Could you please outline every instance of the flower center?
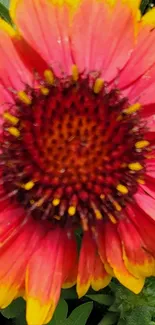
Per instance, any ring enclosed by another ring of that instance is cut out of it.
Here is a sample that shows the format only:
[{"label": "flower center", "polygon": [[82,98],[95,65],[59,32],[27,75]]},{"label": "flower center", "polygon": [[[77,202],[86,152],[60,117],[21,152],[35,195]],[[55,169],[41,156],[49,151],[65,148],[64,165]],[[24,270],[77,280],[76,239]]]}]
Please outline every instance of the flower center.
[{"label": "flower center", "polygon": [[81,222],[84,229],[93,224],[96,219],[109,219],[115,223],[120,216],[121,211],[132,198],[137,189],[138,183],[143,181],[145,157],[149,142],[144,138],[146,131],[139,118],[139,104],[129,105],[127,98],[121,98],[119,91],[115,89],[108,91],[107,86],[102,83],[100,79],[94,79],[90,77],[84,78],[79,77],[77,81],[71,79],[63,79],[50,82],[47,70],[47,82],[42,86],[35,89],[28,88],[25,92],[19,92],[16,97],[16,105],[4,113],[3,139],[1,145],[2,151],[0,159],[2,168],[2,179],[7,197],[11,200],[18,200],[28,213],[37,219],[48,220],[52,223],[79,225]]}]

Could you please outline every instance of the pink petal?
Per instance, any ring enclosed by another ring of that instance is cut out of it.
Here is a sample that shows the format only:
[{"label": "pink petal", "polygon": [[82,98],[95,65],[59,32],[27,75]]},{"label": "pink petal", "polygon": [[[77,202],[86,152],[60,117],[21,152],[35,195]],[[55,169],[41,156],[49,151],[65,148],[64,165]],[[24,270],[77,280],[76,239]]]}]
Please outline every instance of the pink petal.
[{"label": "pink petal", "polygon": [[146,212],[154,221],[155,219],[155,199],[154,199],[143,191],[144,190],[139,189],[137,193],[134,196],[135,199],[140,208]]},{"label": "pink petal", "polygon": [[153,158],[149,159],[147,159],[145,163],[146,169],[146,174],[151,177],[154,178],[155,178],[155,159]]},{"label": "pink petal", "polygon": [[126,208],[127,213],[130,219],[134,224],[138,230],[139,234],[140,232],[141,237],[145,243],[148,251],[152,252],[154,255],[155,257],[155,242],[154,238],[155,230],[155,223],[153,219],[148,216],[148,214],[143,211],[138,205],[134,204],[134,205],[131,206],[131,205]]},{"label": "pink petal", "polygon": [[141,184],[139,185],[143,190],[144,191],[153,198],[155,199],[155,179],[147,176],[146,178],[145,176],[145,184]]},{"label": "pink petal", "polygon": [[17,36],[15,32],[11,30],[11,34],[10,36],[10,31],[11,27],[4,22],[2,23],[1,21],[0,26],[0,79],[0,83],[6,87],[6,88],[10,87],[14,90],[20,90],[24,88],[25,88],[25,84],[29,84],[29,86],[32,82],[32,75],[28,69],[27,69],[22,60],[18,54],[14,46],[13,41]]},{"label": "pink petal", "polygon": [[[123,67],[130,57],[131,51],[134,45],[134,21],[132,13],[128,5],[123,5],[118,1],[115,8],[111,8],[106,2],[93,0],[84,0],[78,9],[73,20],[73,23],[71,27],[71,40],[73,57],[80,70],[88,72],[93,71],[98,71],[102,73],[103,77],[106,81],[109,81],[117,75],[119,69]],[[126,37],[123,36],[125,32]],[[115,32],[115,38],[114,35],[114,30]]]},{"label": "pink petal", "polygon": [[72,63],[71,53],[70,49],[69,26],[69,7],[65,4],[61,6],[52,3],[52,1],[44,0],[22,0],[17,3],[14,11],[13,8],[13,3],[11,9],[12,16],[14,21],[17,25],[24,38],[40,55],[53,69],[56,74],[69,73],[71,69]]},{"label": "pink petal", "polygon": [[[146,86],[146,82],[150,81],[150,71],[148,71],[152,66],[154,64],[155,42],[155,30],[153,30],[151,26],[146,26],[142,28],[141,29],[137,37],[137,40],[135,48],[132,53],[131,57],[127,64],[120,74],[118,82],[118,86],[120,89],[124,89],[130,86],[133,82],[137,81],[141,76],[142,80],[143,81],[140,80],[137,84],[137,89],[138,91],[134,90],[135,94],[131,93],[129,98],[135,97],[137,92],[137,97],[140,93],[140,87],[142,92],[143,89],[144,91],[144,86]],[[154,76],[154,67],[152,73]],[[139,90],[138,89],[139,86]]]}]

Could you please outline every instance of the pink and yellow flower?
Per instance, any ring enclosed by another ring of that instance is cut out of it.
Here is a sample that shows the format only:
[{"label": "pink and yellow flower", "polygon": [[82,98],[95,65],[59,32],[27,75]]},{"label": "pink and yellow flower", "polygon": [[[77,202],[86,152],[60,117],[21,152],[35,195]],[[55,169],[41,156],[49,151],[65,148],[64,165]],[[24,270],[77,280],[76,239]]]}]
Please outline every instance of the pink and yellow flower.
[{"label": "pink and yellow flower", "polygon": [[[95,291],[104,288],[114,275],[124,286],[138,294],[143,287],[146,277],[155,275],[155,120],[155,8],[141,17],[139,9],[141,0],[12,0],[10,10],[16,28],[14,29],[1,19],[0,24],[0,149],[0,307],[5,308],[16,297],[23,296],[27,306],[27,321],[29,325],[36,325],[46,324],[51,318],[58,302],[62,288],[68,288],[76,284],[78,296],[83,296],[91,286]],[[80,226],[83,231],[81,248],[78,255],[75,232]]]}]

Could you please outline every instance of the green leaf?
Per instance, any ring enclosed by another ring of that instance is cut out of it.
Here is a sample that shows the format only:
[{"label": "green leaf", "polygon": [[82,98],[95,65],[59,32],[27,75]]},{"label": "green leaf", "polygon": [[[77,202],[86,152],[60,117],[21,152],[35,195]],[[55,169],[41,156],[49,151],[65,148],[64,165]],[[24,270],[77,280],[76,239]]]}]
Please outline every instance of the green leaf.
[{"label": "green leaf", "polygon": [[126,325],[126,320],[120,319],[117,324],[118,325]]},{"label": "green leaf", "polygon": [[153,1],[147,0],[142,0],[140,7],[141,13],[144,14],[148,6],[152,4]]},{"label": "green leaf", "polygon": [[49,323],[48,325],[61,325],[65,324],[66,318],[67,318],[68,310],[68,306],[65,300],[64,299],[60,299],[59,303],[55,311],[54,315],[52,319]]},{"label": "green leaf", "polygon": [[89,316],[91,312],[93,307],[93,303],[91,302],[86,303],[81,305],[72,311],[72,312],[68,318],[67,317],[68,310],[68,306],[64,299],[60,299],[60,301],[57,307],[53,317],[51,321],[47,324],[50,325],[85,325]]},{"label": "green leaf", "polygon": [[140,8],[143,15],[143,13],[144,13],[146,8],[148,5],[150,1],[148,0],[142,0]]},{"label": "green leaf", "polygon": [[99,303],[100,304],[102,304],[108,306],[112,305],[113,301],[114,301],[114,297],[110,295],[102,294],[93,294],[95,295],[91,294],[93,295],[86,295],[86,297],[90,298],[92,300]]},{"label": "green leaf", "polygon": [[118,314],[116,313],[108,312],[103,318],[98,325],[111,325],[115,324],[118,318]]},{"label": "green leaf", "polygon": [[4,7],[4,3],[3,5],[1,0],[0,2],[0,17],[4,19],[4,20],[10,24],[12,24],[12,21],[9,14],[9,11],[5,5]]},{"label": "green leaf", "polygon": [[151,321],[151,314],[149,310],[145,305],[145,307],[143,306],[138,306],[138,307],[134,309],[130,315],[130,316],[127,317],[126,321],[126,325],[136,325],[134,324],[139,325],[148,325]]},{"label": "green leaf", "polygon": [[23,312],[16,318],[15,319],[14,323],[11,325],[15,324],[13,325],[27,325],[26,318],[26,312],[25,311]]},{"label": "green leaf", "polygon": [[77,295],[76,291],[75,286],[69,289],[62,289],[61,296],[63,299],[68,300],[73,299],[77,299],[78,298]]},{"label": "green leaf", "polygon": [[67,322],[62,325],[85,325],[91,312],[93,307],[93,303],[92,302],[88,302],[88,303],[83,304],[78,307],[72,311],[72,312],[67,320]]},{"label": "green leaf", "polygon": [[17,298],[19,299],[14,300],[9,306],[4,309],[3,309],[0,311],[3,316],[8,319],[13,318],[17,318],[25,309],[25,301],[21,298]]},{"label": "green leaf", "polygon": [[4,7],[9,8],[10,2],[10,0],[0,0],[0,3],[4,5],[2,6],[6,6]]}]

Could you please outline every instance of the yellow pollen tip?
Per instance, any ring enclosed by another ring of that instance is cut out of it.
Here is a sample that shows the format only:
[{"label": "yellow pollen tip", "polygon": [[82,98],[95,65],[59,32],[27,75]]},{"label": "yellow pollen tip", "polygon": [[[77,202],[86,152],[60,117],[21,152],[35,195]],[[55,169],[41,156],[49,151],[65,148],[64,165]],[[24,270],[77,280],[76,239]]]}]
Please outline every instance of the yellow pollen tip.
[{"label": "yellow pollen tip", "polygon": [[42,198],[36,202],[36,206],[39,207],[41,207],[44,202],[44,198]]},{"label": "yellow pollen tip", "polygon": [[72,68],[72,77],[74,81],[77,81],[79,77],[79,73],[78,68],[76,65],[73,65]]},{"label": "yellow pollen tip", "polygon": [[35,183],[32,181],[27,182],[25,185],[24,183],[22,187],[26,190],[29,191],[30,190],[34,187]]},{"label": "yellow pollen tip", "polygon": [[101,194],[100,197],[103,201],[105,199],[105,195],[103,194]]},{"label": "yellow pollen tip", "polygon": [[128,191],[127,187],[121,184],[118,184],[116,188],[121,194],[127,194],[128,192]]},{"label": "yellow pollen tip", "polygon": [[27,105],[31,105],[32,102],[28,95],[27,96],[26,92],[22,91],[19,91],[17,94],[18,98],[25,104]]},{"label": "yellow pollen tip", "polygon": [[102,218],[103,218],[101,213],[98,209],[96,210],[95,211],[96,219],[98,220],[102,220]]},{"label": "yellow pollen tip", "polygon": [[102,90],[104,84],[104,80],[100,78],[97,78],[94,85],[94,93],[97,94]]},{"label": "yellow pollen tip", "polygon": [[20,135],[20,131],[15,127],[10,127],[9,129],[8,127],[8,132],[12,135],[16,137],[19,137]]},{"label": "yellow pollen tip", "polygon": [[117,223],[117,220],[115,218],[112,214],[108,214],[108,216],[112,223],[115,224]]},{"label": "yellow pollen tip", "polygon": [[130,170],[135,171],[139,171],[143,169],[143,166],[138,162],[134,162],[136,163],[130,163],[128,166]]},{"label": "yellow pollen tip", "polygon": [[131,105],[131,106],[124,110],[123,109],[123,113],[128,114],[132,114],[139,110],[141,108],[141,104],[139,103],[138,103]]},{"label": "yellow pollen tip", "polygon": [[145,140],[141,140],[143,141],[139,141],[135,143],[136,150],[137,149],[142,149],[146,147],[150,144],[149,141]]},{"label": "yellow pollen tip", "polygon": [[53,206],[58,206],[60,203],[60,199],[56,198],[52,201]]},{"label": "yellow pollen tip", "polygon": [[17,125],[19,121],[20,120],[16,117],[7,112],[6,111],[3,115],[3,117],[14,125]]},{"label": "yellow pollen tip", "polygon": [[144,185],[145,183],[146,182],[142,179],[137,179],[137,182],[140,184]]},{"label": "yellow pollen tip", "polygon": [[61,216],[55,215],[54,218],[55,219],[59,221],[60,219],[61,221]]},{"label": "yellow pollen tip", "polygon": [[52,71],[50,70],[45,70],[44,72],[44,76],[47,83],[51,85],[53,85],[54,81],[54,76]]},{"label": "yellow pollen tip", "polygon": [[41,87],[41,89],[40,90],[43,95],[46,96],[49,94],[49,89],[45,87]]},{"label": "yellow pollen tip", "polygon": [[121,211],[122,209],[122,208],[118,203],[117,201],[114,201],[113,204],[117,211]]},{"label": "yellow pollen tip", "polygon": [[122,115],[119,115],[116,120],[117,121],[119,122],[120,121],[123,119]]},{"label": "yellow pollen tip", "polygon": [[76,207],[74,206],[70,206],[68,209],[68,214],[71,216],[75,215],[76,211]]}]

